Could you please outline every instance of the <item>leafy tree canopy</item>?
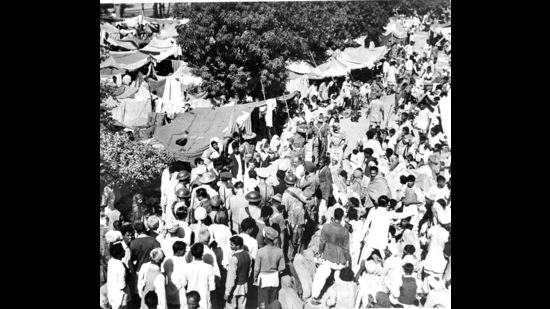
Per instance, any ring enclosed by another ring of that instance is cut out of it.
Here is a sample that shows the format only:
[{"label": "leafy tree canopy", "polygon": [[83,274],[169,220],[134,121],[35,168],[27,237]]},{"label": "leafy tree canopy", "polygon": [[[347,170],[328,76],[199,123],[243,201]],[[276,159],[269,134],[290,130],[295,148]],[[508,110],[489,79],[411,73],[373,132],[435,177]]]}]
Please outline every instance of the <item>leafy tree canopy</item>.
[{"label": "leafy tree canopy", "polygon": [[314,65],[324,63],[327,59],[326,50],[331,47],[342,47],[352,40],[363,35],[376,37],[383,32],[393,9],[398,0],[386,2],[317,2],[235,3],[208,3],[176,4],[173,11],[176,18],[189,18],[190,22],[181,28],[178,43],[182,46],[185,60],[189,62],[195,73],[207,81],[205,89],[215,95],[225,94],[231,96],[237,93],[241,95],[247,90],[251,90],[254,96],[262,97],[260,80],[266,88],[266,96],[270,97],[282,94],[286,77],[285,61],[304,60]]},{"label": "leafy tree canopy", "polygon": [[117,131],[113,125],[114,121],[111,116],[110,109],[105,107],[103,103],[107,99],[114,89],[110,86],[100,81],[100,181],[122,189],[133,190],[138,190],[159,181],[163,170],[167,165],[175,160],[171,154],[162,149],[156,149],[148,145],[131,140],[128,135],[123,132]]}]

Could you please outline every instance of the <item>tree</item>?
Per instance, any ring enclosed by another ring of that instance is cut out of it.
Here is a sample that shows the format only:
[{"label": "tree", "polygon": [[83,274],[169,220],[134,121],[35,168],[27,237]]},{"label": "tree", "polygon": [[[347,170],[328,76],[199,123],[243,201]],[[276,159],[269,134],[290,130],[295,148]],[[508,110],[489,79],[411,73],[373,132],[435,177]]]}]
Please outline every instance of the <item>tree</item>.
[{"label": "tree", "polygon": [[438,15],[442,13],[446,8],[450,6],[450,0],[400,0],[398,8],[401,14],[409,15],[416,13],[420,15],[424,15],[430,12],[432,12]]},{"label": "tree", "polygon": [[133,141],[129,139],[128,135],[116,130],[113,124],[114,122],[110,113],[110,109],[104,106],[105,99],[109,97],[114,89],[101,81],[100,83],[100,181],[105,184],[112,184],[112,186],[131,191],[142,189],[158,182],[166,165],[174,161],[173,155],[162,149],[156,149],[148,145]]},{"label": "tree", "polygon": [[153,16],[154,18],[158,18],[158,8],[157,3],[154,3],[153,6]]},{"label": "tree", "polygon": [[227,94],[231,96],[235,93],[242,95],[245,90],[251,90],[253,96],[261,97],[261,82],[266,88],[266,97],[282,95],[287,77],[285,66],[286,61],[302,60],[313,64],[312,55],[317,65],[327,61],[327,49],[333,47],[344,47],[357,37],[367,34],[371,37],[378,37],[384,30],[393,8],[399,0],[394,0],[387,2],[299,2],[255,3],[210,3],[174,4],[173,13],[176,18],[189,18],[190,22],[181,28],[178,43],[183,47],[184,60],[188,61],[194,73],[206,80],[205,89],[213,95]]}]

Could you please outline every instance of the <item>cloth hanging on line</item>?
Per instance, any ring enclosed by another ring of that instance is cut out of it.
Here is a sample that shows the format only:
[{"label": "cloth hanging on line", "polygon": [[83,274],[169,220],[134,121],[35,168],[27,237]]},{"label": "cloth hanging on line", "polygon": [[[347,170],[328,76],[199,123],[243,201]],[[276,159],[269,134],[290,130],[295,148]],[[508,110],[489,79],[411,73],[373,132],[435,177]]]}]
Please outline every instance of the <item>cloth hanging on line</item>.
[{"label": "cloth hanging on line", "polygon": [[266,102],[267,108],[265,118],[267,127],[273,127],[273,112],[276,107],[276,99],[268,99]]},{"label": "cloth hanging on line", "polygon": [[173,72],[175,72],[186,62],[179,60],[172,60],[172,64]]}]

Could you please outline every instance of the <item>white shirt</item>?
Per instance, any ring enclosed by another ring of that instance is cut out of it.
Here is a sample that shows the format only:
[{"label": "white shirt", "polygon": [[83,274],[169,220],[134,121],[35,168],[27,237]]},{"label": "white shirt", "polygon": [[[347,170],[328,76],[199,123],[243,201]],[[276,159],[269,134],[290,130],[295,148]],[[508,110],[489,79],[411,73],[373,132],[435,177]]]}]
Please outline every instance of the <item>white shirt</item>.
[{"label": "white shirt", "polygon": [[301,164],[297,166],[295,170],[295,176],[299,179],[300,179],[304,176],[305,172],[304,166],[305,165]]},{"label": "white shirt", "polygon": [[252,238],[252,237],[245,233],[242,233],[238,235],[243,239],[243,245],[247,247],[252,259],[255,259],[257,254],[258,246],[256,239]]},{"label": "white shirt", "polygon": [[195,290],[200,294],[200,307],[206,309],[211,309],[212,305],[210,301],[210,291],[215,291],[215,280],[214,271],[212,266],[200,260],[199,261],[195,260],[189,264],[184,273],[183,286],[188,285],[186,290],[190,291]]},{"label": "white shirt", "polygon": [[388,71],[388,75],[387,80],[390,82],[396,82],[396,76],[397,68],[393,65],[389,67]]},{"label": "white shirt", "polygon": [[383,64],[383,73],[386,73],[384,74],[388,73],[388,71],[390,67],[390,66],[389,62],[385,61]]},{"label": "white shirt", "polygon": [[[165,278],[163,274],[160,274],[155,277],[154,282],[154,290],[158,297],[158,304],[157,309],[166,309],[166,301]],[[142,293],[145,286],[147,274],[150,269],[160,269],[159,266],[152,264],[149,262],[144,264],[143,264],[138,274],[138,291],[139,295],[142,299],[142,305],[145,295]]]},{"label": "white shirt", "polygon": [[[185,299],[182,299],[186,292],[184,281],[185,280],[184,275],[188,268],[190,264],[186,262],[185,257],[172,256],[172,257],[166,259],[163,264],[163,271],[169,279],[169,280],[177,290],[177,292],[172,290],[166,292],[167,303],[174,304],[178,304],[185,305]],[[169,260],[172,266],[168,271],[164,268]]]},{"label": "white shirt", "polygon": [[118,308],[123,305],[125,305],[127,298],[128,290],[125,279],[125,268],[122,261],[112,258],[108,261],[107,276],[107,292],[109,303],[113,308]]},{"label": "white shirt", "polygon": [[435,185],[427,192],[426,197],[432,200],[436,201],[440,199],[444,199],[446,202],[449,197],[450,193],[450,191],[446,185],[442,188],[440,188],[436,185]]},{"label": "white shirt", "polygon": [[363,149],[370,148],[373,150],[373,157],[380,159],[385,154],[378,140],[370,139],[363,143]]},{"label": "white shirt", "polygon": [[413,69],[414,64],[412,60],[411,61],[410,59],[406,61],[405,65],[405,69],[408,71],[412,71]]},{"label": "white shirt", "polygon": [[440,131],[436,136],[431,136],[431,134],[430,133],[429,139],[429,143],[432,148],[436,145],[434,144],[441,144],[441,142],[445,142],[446,140],[444,136]]},{"label": "white shirt", "polygon": [[[161,248],[166,258],[172,257],[174,255],[172,247],[173,245],[176,241],[180,241],[185,242],[185,238],[173,237],[168,236],[170,237],[166,239],[161,242],[160,243]],[[187,245],[188,246],[189,246],[188,242]]]}]

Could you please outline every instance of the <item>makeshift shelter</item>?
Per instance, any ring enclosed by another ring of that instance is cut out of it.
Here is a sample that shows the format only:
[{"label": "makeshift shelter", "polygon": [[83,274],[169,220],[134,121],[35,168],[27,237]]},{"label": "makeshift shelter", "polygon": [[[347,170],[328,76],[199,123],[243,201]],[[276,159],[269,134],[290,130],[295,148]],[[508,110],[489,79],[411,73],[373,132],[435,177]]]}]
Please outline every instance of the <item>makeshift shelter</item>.
[{"label": "makeshift shelter", "polygon": [[[244,113],[250,113],[258,106],[265,103],[255,102],[257,103],[244,104],[226,107],[220,107],[215,109],[209,108],[197,108],[183,114],[179,114],[177,118],[169,124],[156,129],[154,137],[169,151],[173,153],[180,161],[192,162],[196,158],[200,157],[209,146],[210,139],[214,137],[219,137],[230,136],[231,132],[229,132],[235,120]],[[185,141],[180,140],[185,139]]]},{"label": "makeshift shelter", "polygon": [[[362,47],[350,48],[346,48],[342,53],[339,59],[342,63],[346,64],[353,69],[367,67],[371,70],[374,65],[377,62],[389,51],[387,47],[383,46],[378,47],[371,49],[367,48],[360,46]],[[360,67],[356,67],[359,63]]]},{"label": "makeshift shelter", "polygon": [[116,62],[112,56],[109,57],[109,58],[105,60],[101,65],[100,63],[100,78],[105,78],[113,76],[113,75],[124,74],[127,70],[122,68]]},{"label": "makeshift shelter", "polygon": [[158,62],[162,61],[170,56],[178,54],[178,46],[173,38],[164,39],[154,38],[149,42],[150,43],[140,50],[140,51],[144,53],[153,55]]},{"label": "makeshift shelter", "polygon": [[203,83],[203,79],[200,77],[195,75],[191,72],[191,68],[186,64],[188,63],[183,62],[180,66],[172,75],[175,78],[179,79],[179,80],[182,84],[187,85],[194,84],[199,85]]},{"label": "makeshift shelter", "polygon": [[[156,128],[154,138],[162,144],[166,149],[174,154],[181,161],[191,162],[196,158],[200,157],[209,146],[210,139],[214,137],[229,137],[237,128],[241,128],[243,133],[252,132],[252,125],[251,118],[255,108],[267,105],[269,100],[247,104],[238,104],[231,106],[224,106],[213,109],[211,108],[196,108],[189,112],[179,114],[174,121],[167,125]],[[299,93],[295,92],[288,95],[276,98],[275,100],[282,101],[286,101],[295,97]]]},{"label": "makeshift shelter", "polygon": [[174,23],[172,24],[167,26],[163,29],[161,29],[160,33],[160,37],[163,38],[170,38],[177,37],[179,34],[177,30],[178,23]]},{"label": "makeshift shelter", "polygon": [[129,42],[135,45],[137,47],[135,48],[140,48],[148,44],[147,43],[147,42],[142,40],[135,36],[129,36],[124,38],[119,40],[119,41],[124,42]]},{"label": "makeshift shelter", "polygon": [[[141,98],[137,99],[126,98],[128,99],[120,99],[114,100],[118,103],[114,104],[115,108],[111,110],[112,116],[115,120],[129,127],[142,126],[147,124],[148,120],[148,113],[152,111],[151,105],[151,101],[149,98],[145,99]],[[111,106],[113,105],[113,101],[110,101]]]},{"label": "makeshift shelter", "polygon": [[[132,71],[136,70],[148,64],[152,60],[152,56],[149,55],[136,50],[137,51],[123,52],[112,52],[110,53],[115,62],[122,68],[127,70]],[[100,69],[104,64],[105,62],[100,65]]]},{"label": "makeshift shelter", "polygon": [[399,22],[394,20],[391,20],[385,28],[385,33],[380,36],[380,39],[381,45],[386,45],[390,40],[397,41],[401,42],[406,40],[407,36],[407,32],[404,28]]},{"label": "makeshift shelter", "polygon": [[321,70],[321,75],[317,78],[320,79],[328,77],[335,77],[346,76],[347,74],[351,69],[350,69],[337,58],[332,58],[327,62],[318,66],[317,69]]},{"label": "makeshift shelter", "polygon": [[138,48],[131,42],[114,40],[108,37],[107,42],[113,46],[119,47],[130,51],[135,50]]}]

